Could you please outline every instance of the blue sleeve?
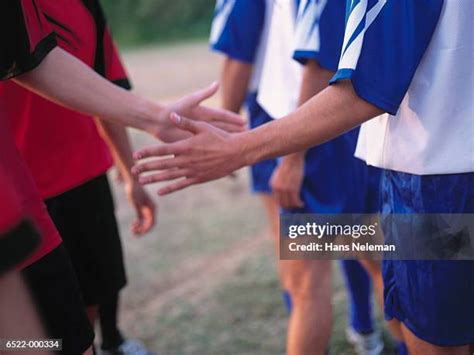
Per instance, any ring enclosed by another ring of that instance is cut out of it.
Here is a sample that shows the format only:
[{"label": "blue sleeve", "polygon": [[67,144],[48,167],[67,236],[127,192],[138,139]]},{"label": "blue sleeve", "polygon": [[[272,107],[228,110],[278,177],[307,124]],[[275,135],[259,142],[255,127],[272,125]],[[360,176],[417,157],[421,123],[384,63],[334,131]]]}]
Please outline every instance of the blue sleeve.
[{"label": "blue sleeve", "polygon": [[344,36],[346,5],[344,0],[301,0],[299,7],[296,25],[296,45],[293,58],[304,65],[309,60],[316,60],[320,66],[332,71],[337,71]]},{"label": "blue sleeve", "polygon": [[265,0],[218,0],[216,6],[211,33],[210,45],[213,50],[220,52],[234,59],[249,63],[254,63],[265,21]]},{"label": "blue sleeve", "polygon": [[443,0],[348,0],[346,11],[346,31],[338,70],[331,83],[346,79],[350,79],[358,96],[389,113],[395,115],[407,91],[424,54],[427,49],[438,23],[443,5]]}]

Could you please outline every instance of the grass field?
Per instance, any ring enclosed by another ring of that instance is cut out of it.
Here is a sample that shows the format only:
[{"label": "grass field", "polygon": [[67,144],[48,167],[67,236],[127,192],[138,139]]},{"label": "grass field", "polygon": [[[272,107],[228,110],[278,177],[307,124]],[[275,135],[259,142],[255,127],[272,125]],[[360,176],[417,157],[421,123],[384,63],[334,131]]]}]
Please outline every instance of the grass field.
[{"label": "grass field", "polygon": [[[248,193],[248,171],[240,171],[236,179],[227,178],[214,183],[189,189],[169,197],[157,199],[160,207],[158,226],[151,234],[141,239],[134,239],[128,231],[134,214],[129,207],[120,186],[114,183],[117,208],[126,254],[129,282],[122,299],[123,308],[121,323],[127,335],[143,339],[150,348],[162,355],[203,354],[284,354],[287,315],[281,300],[279,284],[276,276],[274,248],[266,227],[264,212],[259,200]],[[207,84],[218,77],[218,58],[208,52],[205,43],[192,43],[169,47],[146,48],[126,53],[125,58],[137,93],[152,98],[167,101]],[[335,276],[335,326],[332,341],[332,354],[354,354],[343,337],[346,319],[346,298],[338,271]],[[132,137],[135,148],[154,143],[153,139],[133,130]],[[217,104],[215,98],[210,104]],[[149,190],[154,193],[156,186]]]}]

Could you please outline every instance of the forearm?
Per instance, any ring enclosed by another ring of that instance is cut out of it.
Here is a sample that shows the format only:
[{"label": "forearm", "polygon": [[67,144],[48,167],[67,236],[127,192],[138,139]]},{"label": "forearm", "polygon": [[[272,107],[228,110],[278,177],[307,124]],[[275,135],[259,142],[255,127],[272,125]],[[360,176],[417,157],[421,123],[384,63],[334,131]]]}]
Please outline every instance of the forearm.
[{"label": "forearm", "polygon": [[381,114],[381,110],[358,97],[354,91],[350,82],[347,81],[330,86],[304,104],[296,111],[286,117],[267,124],[256,129],[234,136],[234,141],[240,149],[240,153],[246,165],[250,165],[263,160],[298,152],[323,143],[340,135]]},{"label": "forearm", "polygon": [[[328,87],[328,83],[334,74],[333,72],[323,68],[314,60],[308,60],[304,68],[302,82],[300,90],[299,101],[299,106],[303,105],[309,100]],[[305,156],[306,150],[303,150],[298,152],[290,154],[285,158],[290,159],[300,159]]]},{"label": "forearm", "polygon": [[222,107],[230,111],[237,113],[239,112],[245,100],[247,94],[252,71],[252,65],[239,61],[230,58],[226,58],[223,64],[221,76],[222,102]]},{"label": "forearm", "polygon": [[106,142],[113,156],[115,163],[121,174],[126,184],[135,181],[131,173],[131,169],[134,164],[133,153],[127,129],[122,125],[117,124],[105,121],[100,119],[96,119],[96,123],[102,136]]},{"label": "forearm", "polygon": [[157,125],[157,113],[164,109],[160,106],[136,96],[104,79],[79,60],[61,49],[56,48],[49,54],[37,68],[14,79],[21,85],[57,103],[72,109],[110,121],[144,130],[156,135]]}]

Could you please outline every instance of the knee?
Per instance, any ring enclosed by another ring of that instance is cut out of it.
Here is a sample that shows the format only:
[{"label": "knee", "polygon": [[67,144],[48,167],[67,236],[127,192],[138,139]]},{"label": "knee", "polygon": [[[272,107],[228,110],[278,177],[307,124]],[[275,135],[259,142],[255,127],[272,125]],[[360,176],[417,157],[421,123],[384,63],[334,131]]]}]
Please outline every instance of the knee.
[{"label": "knee", "polygon": [[300,300],[315,299],[322,298],[326,293],[331,292],[331,272],[330,261],[318,261],[296,260],[290,262],[283,267],[284,282],[284,286],[291,296],[293,302],[297,302]]}]

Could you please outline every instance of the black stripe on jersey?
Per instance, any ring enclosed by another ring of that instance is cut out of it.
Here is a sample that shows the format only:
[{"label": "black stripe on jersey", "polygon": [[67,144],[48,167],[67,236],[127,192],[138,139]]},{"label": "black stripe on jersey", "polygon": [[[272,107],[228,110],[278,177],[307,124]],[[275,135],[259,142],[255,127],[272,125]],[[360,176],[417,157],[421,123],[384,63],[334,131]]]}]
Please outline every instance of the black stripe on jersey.
[{"label": "black stripe on jersey", "polygon": [[[31,70],[37,66],[43,59],[56,45],[54,34],[52,33],[47,36],[36,45],[32,53],[30,49],[31,46],[27,26],[24,15],[22,1],[18,0],[0,0],[0,80],[6,80]],[[34,7],[37,12],[36,4],[33,2]],[[40,20],[40,16],[37,11],[38,20]]]},{"label": "black stripe on jersey", "polygon": [[38,22],[41,22],[41,18],[39,12],[39,10],[38,10],[36,2],[34,0],[33,5],[35,10],[35,14],[37,18]]},{"label": "black stripe on jersey", "polygon": [[131,90],[132,87],[130,81],[128,79],[124,78],[123,79],[113,80],[112,82],[116,85],[122,88],[127,90]]},{"label": "black stripe on jersey", "polygon": [[92,16],[95,22],[96,26],[96,49],[94,65],[94,70],[99,74],[105,77],[106,75],[106,71],[104,53],[104,38],[106,26],[105,17],[100,4],[97,0],[82,0],[84,6],[88,9]]},{"label": "black stripe on jersey", "polygon": [[[78,35],[64,24],[60,22],[54,18],[49,15],[45,13],[44,15],[48,22],[52,23],[51,24],[60,28],[75,38],[73,39],[79,43],[82,43]],[[72,47],[76,47],[73,43],[56,31],[56,34],[58,38],[59,38],[70,46]]]}]

